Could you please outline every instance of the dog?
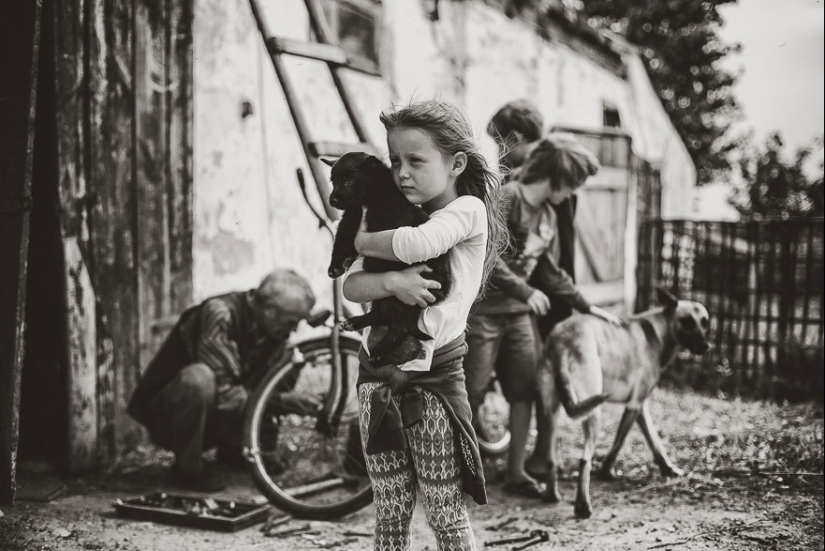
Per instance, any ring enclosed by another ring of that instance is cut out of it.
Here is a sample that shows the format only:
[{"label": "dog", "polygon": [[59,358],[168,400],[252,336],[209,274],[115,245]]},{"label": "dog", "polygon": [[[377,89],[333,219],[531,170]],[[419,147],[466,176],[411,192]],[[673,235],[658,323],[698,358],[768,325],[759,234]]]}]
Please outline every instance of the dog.
[{"label": "dog", "polygon": [[[335,236],[328,274],[333,279],[341,276],[357,256],[354,241],[366,206],[366,224],[368,231],[373,232],[394,229],[404,226],[418,226],[430,219],[425,211],[409,202],[394,183],[390,169],[377,157],[361,152],[348,152],[333,163],[327,159],[321,160],[332,167],[331,180],[333,188],[329,198],[330,205],[344,212]],[[347,330],[358,330],[368,326],[374,327],[369,339],[371,362],[375,365],[393,364],[398,365],[423,356],[423,347],[419,341],[433,338],[419,329],[418,322],[422,308],[416,305],[408,305],[393,297],[373,301],[372,309],[366,314],[349,318],[341,326]],[[431,289],[436,304],[444,300],[451,290],[452,278],[448,252],[426,262],[431,271],[422,273],[422,277],[437,280],[441,285],[440,289]],[[408,267],[406,263],[367,257],[364,261],[364,270],[371,272],[397,271]]]},{"label": "dog", "polygon": [[574,513],[579,518],[589,518],[593,511],[589,490],[593,455],[599,430],[601,406],[605,402],[621,403],[626,405],[613,443],[598,472],[601,478],[612,479],[615,460],[633,423],[638,422],[663,476],[672,477],[684,474],[668,457],[651,419],[647,398],[658,383],[663,372],[683,348],[699,356],[709,350],[707,335],[709,316],[705,307],[697,302],[681,300],[663,289],[656,289],[660,306],[631,317],[624,327],[616,327],[593,316],[576,315],[558,324],[547,338],[538,371],[538,385],[544,418],[548,428],[546,441],[537,443],[536,456],[547,459],[545,502],[559,503],[558,478],[559,458],[555,432],[560,404],[572,419],[583,418],[585,440],[580,466]]}]

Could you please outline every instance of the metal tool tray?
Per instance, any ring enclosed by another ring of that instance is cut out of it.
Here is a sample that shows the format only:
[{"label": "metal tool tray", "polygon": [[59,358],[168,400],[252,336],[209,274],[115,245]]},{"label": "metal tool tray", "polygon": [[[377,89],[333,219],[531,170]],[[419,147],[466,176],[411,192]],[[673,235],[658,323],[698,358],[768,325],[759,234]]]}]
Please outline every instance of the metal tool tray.
[{"label": "metal tool tray", "polygon": [[269,505],[237,500],[219,499],[197,494],[175,493],[158,491],[153,493],[126,499],[117,499],[113,504],[119,516],[156,522],[228,532],[234,532],[264,521],[268,517]]}]

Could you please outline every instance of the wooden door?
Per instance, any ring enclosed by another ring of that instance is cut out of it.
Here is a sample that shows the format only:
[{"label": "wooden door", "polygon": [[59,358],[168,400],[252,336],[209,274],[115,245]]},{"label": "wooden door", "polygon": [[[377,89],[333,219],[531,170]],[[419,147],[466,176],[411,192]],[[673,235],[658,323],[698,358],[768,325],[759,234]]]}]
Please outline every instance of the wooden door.
[{"label": "wooden door", "polygon": [[577,283],[588,300],[601,306],[624,308],[627,293],[626,288],[628,267],[628,227],[635,228],[635,215],[629,213],[629,203],[632,181],[630,136],[614,131],[590,131],[566,128],[557,128],[553,130],[573,133],[580,142],[597,156],[601,165],[599,172],[588,179],[584,186],[577,191],[578,203],[575,218],[575,224],[577,233],[575,274]]}]

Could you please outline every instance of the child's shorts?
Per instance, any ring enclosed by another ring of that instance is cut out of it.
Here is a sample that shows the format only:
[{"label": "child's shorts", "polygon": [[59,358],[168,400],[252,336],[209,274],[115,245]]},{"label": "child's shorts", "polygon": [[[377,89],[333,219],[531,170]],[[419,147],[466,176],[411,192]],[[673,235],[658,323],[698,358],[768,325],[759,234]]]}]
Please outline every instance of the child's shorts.
[{"label": "child's shorts", "polygon": [[469,349],[464,362],[467,389],[471,406],[476,407],[481,403],[494,372],[500,383],[505,397],[510,402],[534,399],[537,387],[536,382],[537,364],[541,348],[541,344],[533,314],[529,312],[509,314],[473,314],[468,318],[467,341]]}]

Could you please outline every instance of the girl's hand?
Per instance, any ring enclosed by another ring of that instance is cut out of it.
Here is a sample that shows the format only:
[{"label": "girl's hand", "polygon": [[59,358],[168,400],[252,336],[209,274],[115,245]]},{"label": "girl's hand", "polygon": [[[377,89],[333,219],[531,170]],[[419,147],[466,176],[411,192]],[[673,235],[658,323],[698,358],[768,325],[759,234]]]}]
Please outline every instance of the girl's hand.
[{"label": "girl's hand", "polygon": [[359,254],[364,254],[363,250],[370,235],[367,231],[366,217],[367,209],[366,207],[362,207],[362,215],[360,224],[354,239],[354,247]]},{"label": "girl's hand", "polygon": [[535,289],[527,299],[527,303],[535,314],[539,316],[544,316],[550,311],[551,307],[550,299],[541,290]]},{"label": "girl's hand", "polygon": [[387,288],[392,294],[402,302],[408,305],[416,305],[420,307],[425,307],[436,300],[430,291],[430,289],[441,289],[440,282],[430,279],[425,278],[420,274],[432,271],[427,265],[423,264],[418,264],[397,272],[387,272]]},{"label": "girl's hand", "polygon": [[591,306],[589,312],[591,314],[617,327],[626,327],[626,322],[620,318],[596,306]]}]

